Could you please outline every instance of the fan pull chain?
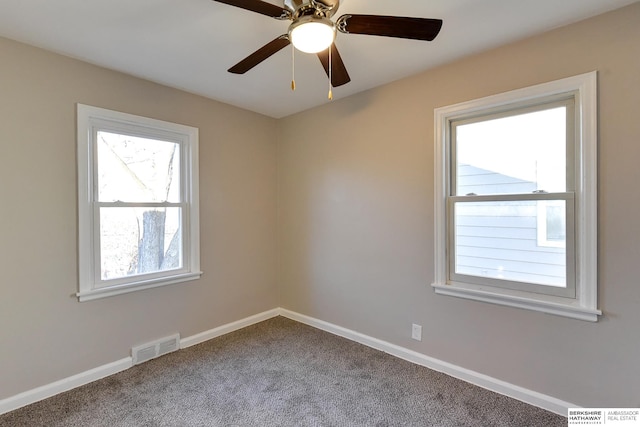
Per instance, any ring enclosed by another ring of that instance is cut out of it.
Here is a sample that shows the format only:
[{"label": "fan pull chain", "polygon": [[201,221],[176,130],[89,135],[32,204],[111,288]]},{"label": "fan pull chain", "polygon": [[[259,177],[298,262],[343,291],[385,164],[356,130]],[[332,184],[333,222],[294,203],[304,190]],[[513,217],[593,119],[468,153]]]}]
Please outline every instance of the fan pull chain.
[{"label": "fan pull chain", "polygon": [[295,91],[296,87],[295,80],[295,48],[293,44],[291,44],[292,48],[292,73],[291,90],[294,91]]},{"label": "fan pull chain", "polygon": [[328,99],[331,100],[333,99],[332,86],[332,58],[331,54],[332,50],[332,46],[329,46],[328,60],[329,80],[329,86]]}]

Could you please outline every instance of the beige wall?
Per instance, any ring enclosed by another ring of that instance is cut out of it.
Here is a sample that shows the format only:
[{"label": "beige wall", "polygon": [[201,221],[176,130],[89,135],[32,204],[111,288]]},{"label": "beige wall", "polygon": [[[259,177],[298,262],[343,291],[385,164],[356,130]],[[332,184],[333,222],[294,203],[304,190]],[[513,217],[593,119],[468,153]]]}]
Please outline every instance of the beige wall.
[{"label": "beige wall", "polygon": [[[282,307],[351,329],[502,380],[582,406],[640,406],[640,287],[638,283],[638,261],[640,257],[640,191],[638,169],[640,149],[640,3],[633,6],[457,62],[281,120],[278,152],[279,214],[279,278]],[[512,308],[436,295],[429,286],[434,277],[433,250],[433,114],[434,108],[591,71],[599,71],[599,219],[599,305],[605,314],[597,324]],[[410,340],[411,322],[423,325],[423,342]]]},{"label": "beige wall", "polygon": [[[0,308],[0,400],[128,356],[131,346],[179,332],[184,338],[277,306],[275,237],[276,229],[276,152],[277,122],[272,119],[0,38]],[[201,269],[205,272],[200,280],[82,303],[72,296],[77,290],[77,234],[75,108],[77,102],[197,127],[200,131]]]}]

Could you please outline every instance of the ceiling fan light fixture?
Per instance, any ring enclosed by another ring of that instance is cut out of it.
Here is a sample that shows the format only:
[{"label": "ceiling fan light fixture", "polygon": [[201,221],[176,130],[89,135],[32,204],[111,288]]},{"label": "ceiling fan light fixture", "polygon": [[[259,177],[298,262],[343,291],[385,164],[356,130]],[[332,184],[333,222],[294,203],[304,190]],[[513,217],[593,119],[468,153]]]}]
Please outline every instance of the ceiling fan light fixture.
[{"label": "ceiling fan light fixture", "polygon": [[325,50],[331,46],[335,38],[336,32],[334,23],[328,18],[312,16],[304,16],[292,23],[289,29],[289,39],[296,49],[306,53],[317,53]]}]

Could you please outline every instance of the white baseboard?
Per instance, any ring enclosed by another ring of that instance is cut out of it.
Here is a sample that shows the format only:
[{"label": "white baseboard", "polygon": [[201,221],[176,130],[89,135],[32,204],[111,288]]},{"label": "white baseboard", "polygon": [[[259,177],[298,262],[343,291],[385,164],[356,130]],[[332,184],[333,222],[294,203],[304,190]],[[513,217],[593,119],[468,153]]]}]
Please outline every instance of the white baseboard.
[{"label": "white baseboard", "polygon": [[122,359],[72,376],[16,395],[2,400],[0,400],[0,415],[58,394],[89,383],[128,369],[132,366],[132,357],[127,357]]},{"label": "white baseboard", "polygon": [[[183,349],[280,315],[362,344],[411,362],[443,373],[481,387],[547,410],[563,416],[567,415],[568,408],[575,408],[579,406],[478,373],[372,337],[320,320],[282,308],[276,308],[188,337],[180,339],[180,348]],[[128,369],[133,366],[131,356],[19,394],[0,401],[0,415],[58,394]]]},{"label": "white baseboard", "polygon": [[[72,389],[131,368],[133,364],[131,356],[66,378],[19,394],[0,401],[0,415],[53,396]],[[274,309],[197,334],[180,340],[180,349],[185,348],[260,322],[279,315],[279,309]]]},{"label": "white baseboard", "polygon": [[180,348],[183,349],[209,340],[246,327],[280,315],[280,310],[277,308],[261,313],[227,324],[221,326],[180,340]]},{"label": "white baseboard", "polygon": [[576,408],[580,406],[512,384],[444,361],[436,359],[414,351],[317,319],[284,309],[280,308],[279,314],[292,320],[300,322],[379,350],[408,361],[448,375],[491,391],[501,394],[566,417],[569,408]]}]

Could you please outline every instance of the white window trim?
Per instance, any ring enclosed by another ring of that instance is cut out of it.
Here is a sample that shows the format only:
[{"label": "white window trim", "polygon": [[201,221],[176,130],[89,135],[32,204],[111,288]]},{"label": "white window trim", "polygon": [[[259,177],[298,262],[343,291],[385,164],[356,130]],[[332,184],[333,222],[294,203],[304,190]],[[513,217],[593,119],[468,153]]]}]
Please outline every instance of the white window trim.
[{"label": "white window trim", "polygon": [[[432,285],[436,294],[458,297],[563,316],[583,320],[596,322],[602,313],[597,307],[597,71],[479,99],[439,108],[434,110],[435,157],[435,279]],[[450,157],[448,141],[451,121],[496,108],[571,92],[575,93],[575,107],[580,119],[576,126],[577,148],[575,169],[576,219],[576,298],[567,298],[485,286],[453,282],[448,279],[447,254],[448,243],[446,206],[448,191],[447,173]]]},{"label": "white window trim", "polygon": [[[81,104],[77,104],[77,149],[78,171],[78,250],[79,290],[76,295],[81,302],[162,286],[198,279],[203,274],[200,270],[199,211],[198,132],[197,128],[129,114]],[[99,267],[97,240],[95,233],[96,223],[94,212],[94,184],[93,169],[95,165],[95,154],[92,146],[94,127],[104,129],[104,123],[114,128],[143,130],[146,135],[172,134],[178,135],[182,143],[183,164],[190,169],[184,173],[184,194],[187,207],[184,236],[185,240],[185,249],[188,253],[184,260],[186,265],[181,270],[159,274],[133,277],[127,282],[118,281],[112,286],[98,286],[96,271]]]}]

